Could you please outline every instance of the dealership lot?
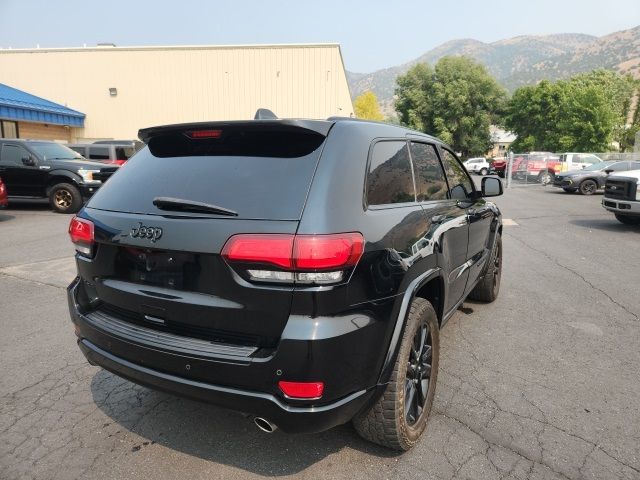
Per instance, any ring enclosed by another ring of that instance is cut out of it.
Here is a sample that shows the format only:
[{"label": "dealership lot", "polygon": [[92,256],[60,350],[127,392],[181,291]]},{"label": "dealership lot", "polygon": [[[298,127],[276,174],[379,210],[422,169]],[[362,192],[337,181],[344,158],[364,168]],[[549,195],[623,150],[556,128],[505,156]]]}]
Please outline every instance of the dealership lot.
[{"label": "dealership lot", "polygon": [[621,225],[600,206],[601,196],[568,195],[550,187],[531,186],[512,189],[496,200],[504,214],[504,267],[501,295],[493,305],[467,302],[443,329],[440,370],[434,408],[425,437],[414,450],[402,456],[364,442],[346,425],[318,435],[263,434],[243,415],[142,388],[88,365],[78,350],[68,315],[64,288],[74,276],[73,251],[65,233],[70,217],[49,212],[46,206],[35,204],[18,205],[0,213],[0,366],[0,478],[66,479],[71,478],[247,478],[293,476],[304,478],[391,478],[640,479],[640,328],[640,248],[640,228]]}]

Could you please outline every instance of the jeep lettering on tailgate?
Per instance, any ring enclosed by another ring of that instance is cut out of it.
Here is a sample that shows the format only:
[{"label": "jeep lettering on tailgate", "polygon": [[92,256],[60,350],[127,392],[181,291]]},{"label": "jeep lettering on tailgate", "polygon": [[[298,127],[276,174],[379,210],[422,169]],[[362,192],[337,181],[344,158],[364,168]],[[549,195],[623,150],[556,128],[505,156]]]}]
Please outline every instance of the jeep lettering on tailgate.
[{"label": "jeep lettering on tailgate", "polygon": [[140,221],[138,226],[131,229],[130,236],[134,238],[150,239],[154,243],[162,237],[163,229],[158,227],[144,226]]}]

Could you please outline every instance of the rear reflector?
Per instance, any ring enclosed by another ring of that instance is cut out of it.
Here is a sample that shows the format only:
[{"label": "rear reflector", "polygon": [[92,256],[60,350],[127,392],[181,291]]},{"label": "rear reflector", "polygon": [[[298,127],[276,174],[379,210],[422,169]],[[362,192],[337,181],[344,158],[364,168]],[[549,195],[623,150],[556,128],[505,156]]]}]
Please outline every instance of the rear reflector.
[{"label": "rear reflector", "polygon": [[220,138],[222,134],[222,130],[218,129],[209,129],[207,130],[199,130],[187,131],[186,133],[190,138],[195,139]]},{"label": "rear reflector", "polygon": [[279,381],[278,384],[281,391],[289,398],[308,399],[317,399],[322,396],[324,388],[324,382],[297,382]]},{"label": "rear reflector", "polygon": [[94,242],[94,225],[91,221],[74,216],[71,221],[68,230],[71,240],[75,245],[77,251],[82,254],[87,256],[91,256]]}]

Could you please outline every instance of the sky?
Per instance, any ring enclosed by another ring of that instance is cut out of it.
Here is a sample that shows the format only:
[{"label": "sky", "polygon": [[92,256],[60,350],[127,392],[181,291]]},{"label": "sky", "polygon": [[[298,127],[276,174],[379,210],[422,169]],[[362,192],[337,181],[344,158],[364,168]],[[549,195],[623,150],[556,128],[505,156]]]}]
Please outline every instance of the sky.
[{"label": "sky", "polygon": [[344,0],[297,1],[283,0],[170,0],[0,0],[0,48],[18,48],[86,46],[107,42],[120,46],[154,45],[301,43],[340,42],[347,70],[364,73],[404,63],[449,40],[468,38],[490,42],[519,35],[561,33],[584,33],[599,36],[640,25],[640,0],[483,0],[416,1]]}]

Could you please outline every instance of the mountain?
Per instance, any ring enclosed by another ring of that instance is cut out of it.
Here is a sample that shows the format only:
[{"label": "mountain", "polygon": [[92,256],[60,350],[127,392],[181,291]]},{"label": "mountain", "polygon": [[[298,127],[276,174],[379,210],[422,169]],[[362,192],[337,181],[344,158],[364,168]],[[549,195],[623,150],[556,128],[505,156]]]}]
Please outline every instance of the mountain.
[{"label": "mountain", "polygon": [[471,39],[460,39],[447,42],[427,52],[411,62],[366,74],[347,72],[347,77],[353,98],[367,90],[371,90],[377,95],[383,109],[388,114],[394,112],[392,107],[396,76],[404,73],[416,63],[425,62],[433,65],[444,56],[468,56],[485,65],[491,74],[510,92],[523,85],[534,84],[543,79],[555,80],[598,68],[605,68],[631,74],[640,79],[640,26],[600,37],[581,34],[559,34],[540,36],[519,36],[490,43],[486,43]]}]

